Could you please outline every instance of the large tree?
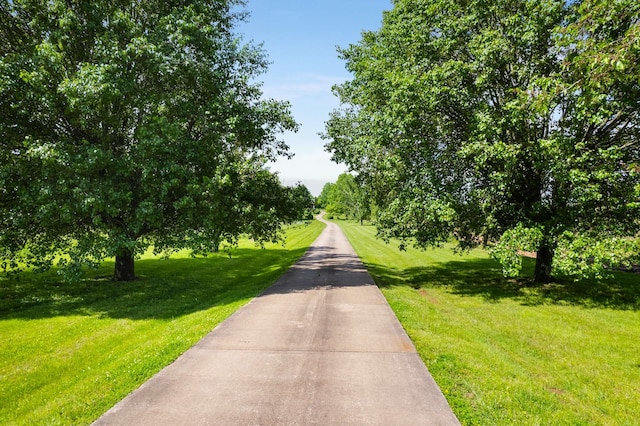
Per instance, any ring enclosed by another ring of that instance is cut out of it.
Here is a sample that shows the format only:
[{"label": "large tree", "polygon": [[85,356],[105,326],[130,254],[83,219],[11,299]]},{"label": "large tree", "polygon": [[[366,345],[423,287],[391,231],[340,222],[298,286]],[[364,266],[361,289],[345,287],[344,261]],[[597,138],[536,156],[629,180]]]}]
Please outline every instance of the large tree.
[{"label": "large tree", "polygon": [[326,208],[330,203],[332,191],[336,183],[328,182],[324,184],[321,192],[316,200],[316,206],[322,209]]},{"label": "large tree", "polygon": [[315,205],[315,199],[305,185],[299,182],[291,187],[287,188],[289,195],[290,205],[292,209],[288,216],[296,220],[308,220],[313,219],[313,212]]},{"label": "large tree", "polygon": [[235,241],[242,232],[260,241],[276,238],[289,195],[275,176],[264,168],[266,162],[287,153],[288,147],[276,137],[281,131],[297,129],[286,102],[263,99],[256,77],[266,70],[267,61],[261,48],[245,43],[234,32],[234,25],[245,16],[242,0],[95,0],[4,0],[0,1],[0,252],[5,268],[33,265],[46,269],[56,260],[67,273],[79,272],[81,265],[116,256],[114,280],[134,279],[134,257],[152,244],[159,253],[188,247],[199,253],[216,250],[221,240]]},{"label": "large tree", "polygon": [[327,212],[342,215],[350,219],[359,220],[361,223],[370,216],[369,203],[365,192],[352,174],[347,173],[343,173],[338,176],[336,183],[332,187],[327,208]]},{"label": "large tree", "polygon": [[468,0],[395,0],[393,10],[385,13],[381,30],[364,33],[361,42],[339,51],[354,79],[333,88],[345,107],[332,113],[326,127],[327,148],[336,161],[346,163],[368,187],[379,209],[379,232],[384,238],[396,237],[423,247],[448,240],[453,234],[464,248],[481,243],[492,243],[494,256],[502,262],[506,275],[518,272],[517,250],[537,251],[535,281],[550,281],[553,265],[557,271],[580,274],[597,271],[603,264],[622,261],[623,248],[637,232],[640,213],[640,71],[639,5],[633,1],[498,0],[491,2]]}]

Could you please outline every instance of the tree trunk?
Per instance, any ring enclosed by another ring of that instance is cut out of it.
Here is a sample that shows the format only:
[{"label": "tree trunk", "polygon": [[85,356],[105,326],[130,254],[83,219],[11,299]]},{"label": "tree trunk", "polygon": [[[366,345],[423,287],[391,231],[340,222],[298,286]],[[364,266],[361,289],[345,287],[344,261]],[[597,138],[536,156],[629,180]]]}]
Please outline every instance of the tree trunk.
[{"label": "tree trunk", "polygon": [[537,252],[534,281],[537,283],[548,283],[552,281],[552,277],[551,275],[554,252],[551,248],[545,245],[539,248]]},{"label": "tree trunk", "polygon": [[131,250],[126,248],[118,250],[116,257],[115,267],[113,279],[115,281],[131,281],[135,280],[134,259],[133,254]]}]

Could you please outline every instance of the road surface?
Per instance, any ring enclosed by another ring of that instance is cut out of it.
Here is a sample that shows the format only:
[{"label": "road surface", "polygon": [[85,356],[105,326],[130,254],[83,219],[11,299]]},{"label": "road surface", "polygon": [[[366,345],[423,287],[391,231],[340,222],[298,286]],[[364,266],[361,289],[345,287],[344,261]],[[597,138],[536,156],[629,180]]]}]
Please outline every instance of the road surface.
[{"label": "road surface", "polygon": [[102,416],[95,425],[302,425],[306,424],[421,425],[459,425],[458,421],[384,298],[338,226],[327,222],[327,227],[301,259],[269,289],[223,322],[197,344]]}]

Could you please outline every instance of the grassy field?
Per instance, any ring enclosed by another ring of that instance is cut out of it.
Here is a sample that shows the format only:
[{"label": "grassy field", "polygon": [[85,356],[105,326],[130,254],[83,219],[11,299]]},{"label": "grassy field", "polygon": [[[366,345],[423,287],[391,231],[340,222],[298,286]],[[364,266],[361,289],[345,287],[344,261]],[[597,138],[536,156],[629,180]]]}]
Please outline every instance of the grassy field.
[{"label": "grassy field", "polygon": [[275,245],[263,250],[244,240],[231,258],[224,252],[205,258],[190,258],[186,253],[167,260],[143,258],[136,263],[137,282],[111,283],[113,263],[107,263],[78,284],[62,284],[54,271],[40,275],[26,274],[14,279],[0,278],[0,424],[88,424],[195,343],[222,321],[272,283],[299,258],[325,226],[316,221],[288,229],[286,246]]},{"label": "grassy field", "polygon": [[[614,279],[575,283],[570,280],[536,287],[528,280],[509,280],[501,278],[499,266],[479,249],[461,257],[448,248],[420,251],[411,249],[403,252],[374,238],[375,231],[373,227],[338,221],[384,294],[461,422],[467,425],[637,425],[640,419],[640,274],[616,273]],[[527,258],[523,274],[532,275],[533,262]]]}]

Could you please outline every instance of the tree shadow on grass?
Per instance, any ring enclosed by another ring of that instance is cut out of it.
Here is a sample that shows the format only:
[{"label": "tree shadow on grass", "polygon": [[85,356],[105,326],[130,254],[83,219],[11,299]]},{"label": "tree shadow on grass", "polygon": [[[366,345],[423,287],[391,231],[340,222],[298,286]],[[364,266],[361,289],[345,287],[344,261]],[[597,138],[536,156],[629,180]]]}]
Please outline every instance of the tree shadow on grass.
[{"label": "tree shadow on grass", "polygon": [[137,280],[130,282],[112,282],[113,262],[106,262],[97,270],[88,272],[82,281],[75,283],[64,283],[53,269],[45,274],[25,273],[12,278],[0,277],[0,319],[36,319],[60,316],[89,315],[109,318],[146,319],[169,319],[254,297],[270,285],[300,257],[306,249],[289,250],[285,249],[235,249],[231,258],[222,253],[205,258],[154,259],[136,261]]},{"label": "tree shadow on grass", "polygon": [[612,272],[610,278],[575,281],[570,278],[560,278],[549,284],[537,284],[529,277],[533,276],[534,260],[523,258],[523,271],[520,279],[507,279],[502,276],[500,266],[491,258],[445,262],[427,267],[415,267],[401,270],[386,266],[374,264],[366,264],[367,268],[380,287],[399,286],[408,286],[416,289],[434,287],[447,288],[450,292],[463,296],[483,297],[487,302],[497,302],[504,299],[516,300],[525,305],[533,306],[547,304],[580,306],[587,308],[607,308],[619,310],[640,310],[640,274],[628,272]]}]

